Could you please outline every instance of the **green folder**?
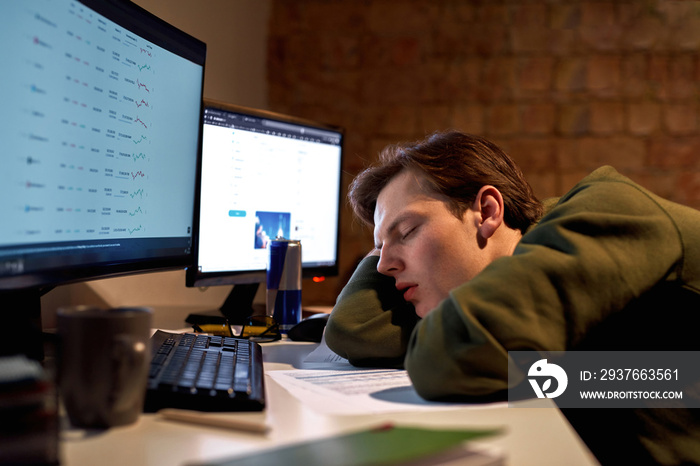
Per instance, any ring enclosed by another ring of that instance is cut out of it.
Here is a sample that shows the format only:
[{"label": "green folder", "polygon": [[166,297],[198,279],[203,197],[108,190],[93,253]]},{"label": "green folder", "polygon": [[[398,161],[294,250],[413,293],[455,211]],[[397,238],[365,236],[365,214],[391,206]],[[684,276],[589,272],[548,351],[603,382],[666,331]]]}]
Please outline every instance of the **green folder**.
[{"label": "green folder", "polygon": [[389,425],[328,438],[320,439],[259,452],[249,455],[213,463],[206,464],[220,466],[300,465],[307,466],[391,465],[400,464],[438,455],[459,446],[467,441],[501,433],[499,429],[481,430],[440,430],[394,426]]}]

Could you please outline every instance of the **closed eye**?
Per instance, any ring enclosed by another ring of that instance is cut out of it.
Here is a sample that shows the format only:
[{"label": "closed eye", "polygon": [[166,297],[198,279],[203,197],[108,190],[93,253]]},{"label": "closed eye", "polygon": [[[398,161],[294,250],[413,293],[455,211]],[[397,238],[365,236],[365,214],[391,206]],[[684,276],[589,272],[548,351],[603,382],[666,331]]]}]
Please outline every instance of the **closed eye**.
[{"label": "closed eye", "polygon": [[416,231],[417,227],[416,225],[415,227],[409,228],[406,232],[402,234],[401,238],[402,240],[406,240],[412,233]]}]

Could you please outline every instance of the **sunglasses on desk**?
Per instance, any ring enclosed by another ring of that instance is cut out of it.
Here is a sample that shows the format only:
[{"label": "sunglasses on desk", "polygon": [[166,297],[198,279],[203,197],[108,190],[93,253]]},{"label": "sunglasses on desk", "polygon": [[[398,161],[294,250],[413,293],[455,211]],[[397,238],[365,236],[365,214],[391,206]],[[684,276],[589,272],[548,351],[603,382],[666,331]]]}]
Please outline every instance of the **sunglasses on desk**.
[{"label": "sunglasses on desk", "polygon": [[213,323],[201,323],[193,325],[194,332],[205,333],[213,335],[248,339],[260,343],[276,341],[281,340],[281,335],[278,323],[271,316],[265,316],[258,315],[248,317],[242,326],[241,330],[239,335],[235,335],[231,326],[228,321]]},{"label": "sunglasses on desk", "polygon": [[243,326],[239,337],[248,339],[262,343],[280,340],[281,336],[279,324],[270,316],[251,316]]}]

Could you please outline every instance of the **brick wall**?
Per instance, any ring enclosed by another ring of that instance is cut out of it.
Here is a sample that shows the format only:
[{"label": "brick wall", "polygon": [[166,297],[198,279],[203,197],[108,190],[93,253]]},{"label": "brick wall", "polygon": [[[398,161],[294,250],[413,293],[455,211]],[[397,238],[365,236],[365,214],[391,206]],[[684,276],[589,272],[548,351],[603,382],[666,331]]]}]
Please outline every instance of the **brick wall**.
[{"label": "brick wall", "polygon": [[[540,198],[562,194],[586,173],[603,164],[609,164],[662,196],[700,209],[700,0],[618,0],[614,1],[544,0],[273,0],[270,22],[268,64],[269,104],[271,109],[341,125],[347,129],[344,186],[388,143],[419,138],[435,130],[457,128],[488,137],[498,143],[519,163]],[[319,285],[305,283],[305,301],[332,303],[358,258],[372,247],[371,235],[345,211],[343,220],[341,276]]]}]

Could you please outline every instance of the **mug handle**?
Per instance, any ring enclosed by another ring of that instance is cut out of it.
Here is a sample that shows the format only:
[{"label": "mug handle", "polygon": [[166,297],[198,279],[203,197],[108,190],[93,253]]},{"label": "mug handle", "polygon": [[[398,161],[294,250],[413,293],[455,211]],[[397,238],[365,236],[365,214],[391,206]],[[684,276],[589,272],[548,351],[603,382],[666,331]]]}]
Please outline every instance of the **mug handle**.
[{"label": "mug handle", "polygon": [[109,396],[109,402],[113,411],[126,411],[133,408],[133,404],[142,402],[145,391],[145,379],[140,376],[146,369],[147,344],[130,334],[119,334],[113,339],[110,359],[111,363],[112,375]]}]

